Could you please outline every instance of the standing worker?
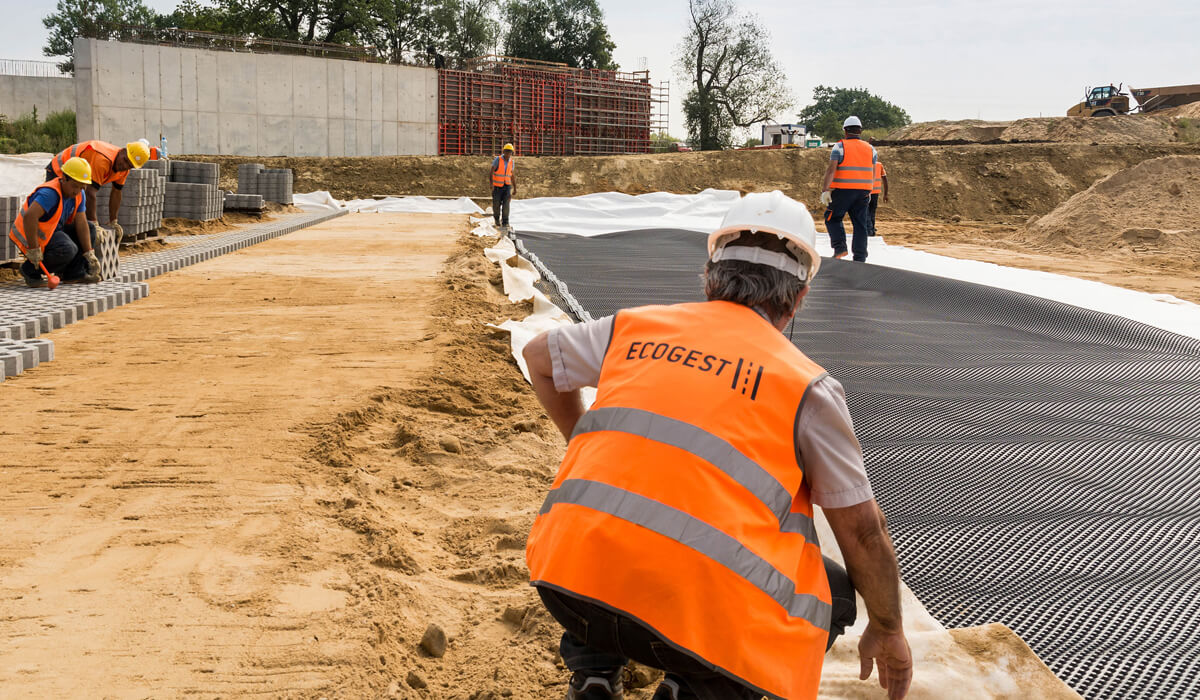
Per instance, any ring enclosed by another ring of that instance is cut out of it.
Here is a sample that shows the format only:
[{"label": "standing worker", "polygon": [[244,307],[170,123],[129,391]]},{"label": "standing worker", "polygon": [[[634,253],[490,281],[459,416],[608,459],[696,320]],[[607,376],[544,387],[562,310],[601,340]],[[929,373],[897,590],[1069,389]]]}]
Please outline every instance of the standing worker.
[{"label": "standing worker", "polygon": [[877,158],[875,148],[861,139],[862,124],[857,116],[850,116],[844,122],[844,138],[832,147],[830,162],[825,174],[820,202],[826,207],[825,222],[835,258],[843,258],[847,255],[846,238],[842,220],[848,212],[853,226],[852,252],[854,261],[865,262],[867,258],[867,238],[871,230],[868,210]]},{"label": "standing worker", "polygon": [[[569,444],[555,481],[530,531],[526,554],[532,582],[548,610],[565,629],[559,651],[571,672],[568,700],[622,699],[621,670],[629,659],[667,672],[653,700],[757,700],[762,696],[806,700],[817,698],[824,653],[855,616],[855,589],[863,596],[870,617],[859,644],[864,680],[875,662],[891,700],[905,697],[911,678],[911,655],[902,627],[898,566],[882,513],[874,500],[841,385],[794,346],[782,332],[800,306],[819,265],[813,220],[803,205],[777,192],[747,194],[709,237],[705,281],[707,302],[626,309],[611,317],[541,333],[523,351],[537,397]],[[850,573],[821,555],[812,505],[822,505]],[[594,405],[585,413],[579,388],[597,386]]]},{"label": "standing worker", "polygon": [[96,200],[101,186],[112,183],[112,190],[109,202],[108,220],[104,226],[115,231],[118,242],[123,238],[123,230],[117,220],[122,200],[122,190],[130,170],[140,168],[150,159],[150,150],[147,144],[140,141],[129,142],[123,149],[103,141],[91,140],[70,146],[55,157],[46,168],[47,181],[63,175],[62,165],[70,158],[79,157],[88,162],[91,168],[92,176],[87,199],[87,221],[98,225]]},{"label": "standing worker", "polygon": [[503,145],[502,154],[494,159],[489,176],[492,189],[493,215],[496,227],[509,227],[510,202],[515,192],[514,170],[515,166],[515,148],[512,143]]},{"label": "standing worker", "polygon": [[881,161],[876,161],[875,165],[873,186],[871,193],[869,208],[870,228],[869,236],[875,236],[877,232],[876,225],[876,214],[879,202],[882,194],[882,201],[886,203],[888,200],[888,182],[886,170]]},{"label": "standing worker", "polygon": [[43,266],[51,275],[59,275],[64,282],[79,280],[91,283],[100,281],[100,263],[92,247],[91,231],[85,216],[86,187],[92,182],[89,162],[74,156],[60,165],[63,174],[37,187],[25,200],[8,234],[27,259],[20,267],[20,272],[28,287],[43,287],[48,283],[42,274]]}]

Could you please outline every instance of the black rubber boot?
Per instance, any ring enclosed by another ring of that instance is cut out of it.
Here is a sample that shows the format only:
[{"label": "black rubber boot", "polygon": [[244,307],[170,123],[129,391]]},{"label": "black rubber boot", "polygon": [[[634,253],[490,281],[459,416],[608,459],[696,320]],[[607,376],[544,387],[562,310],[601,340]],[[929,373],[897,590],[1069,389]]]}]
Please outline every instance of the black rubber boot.
[{"label": "black rubber boot", "polygon": [[621,700],[625,698],[622,677],[623,668],[619,668],[614,671],[606,674],[597,674],[593,672],[578,671],[573,674],[569,683],[566,700]]}]

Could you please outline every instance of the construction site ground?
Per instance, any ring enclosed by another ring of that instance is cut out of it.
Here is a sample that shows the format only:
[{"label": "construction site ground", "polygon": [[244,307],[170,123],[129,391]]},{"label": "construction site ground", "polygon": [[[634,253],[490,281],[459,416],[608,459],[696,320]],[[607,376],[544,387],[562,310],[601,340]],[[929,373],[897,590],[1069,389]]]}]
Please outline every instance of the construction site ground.
[{"label": "construction site ground", "polygon": [[[30,697],[378,697],[483,700],[562,697],[566,675],[556,654],[557,630],[526,583],[523,543],[564,448],[511,359],[508,334],[487,326],[531,311],[500,294],[500,276],[462,215],[354,214],[156,278],[148,298],[52,332],[57,358],[0,385],[0,530],[0,688]],[[1200,156],[1200,147],[1174,145],[1106,146],[1029,144],[880,149],[894,180],[893,201],[881,210],[880,229],[886,240],[949,255],[1058,272],[1200,301],[1197,258],[1155,251],[1153,236],[1105,239],[1103,251],[1035,234],[1033,226],[1097,181],[1159,156]],[[815,207],[826,151],[773,151],[518,161],[518,194],[523,197],[616,190],[629,192],[780,188]],[[297,191],[326,189],[341,197],[377,194],[486,195],[486,158],[242,159],[296,169]],[[1026,658],[1013,697],[1070,697],[1011,632],[995,626],[954,632],[962,653],[980,662]],[[826,689],[828,697],[879,697],[878,688],[842,678]],[[418,645],[430,624],[442,628],[450,641],[445,657],[432,657]],[[939,679],[917,671],[913,697],[939,698]],[[841,644],[830,659],[855,666],[852,648]],[[239,159],[219,158],[228,174]]]}]

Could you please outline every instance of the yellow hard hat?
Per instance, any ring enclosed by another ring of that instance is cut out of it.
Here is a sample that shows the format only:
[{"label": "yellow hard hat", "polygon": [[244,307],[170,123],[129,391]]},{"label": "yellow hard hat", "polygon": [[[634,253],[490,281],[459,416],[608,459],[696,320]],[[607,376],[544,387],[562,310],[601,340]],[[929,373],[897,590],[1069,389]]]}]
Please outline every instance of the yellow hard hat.
[{"label": "yellow hard hat", "polygon": [[63,174],[75,181],[84,184],[91,184],[91,167],[87,160],[80,157],[72,157],[65,162],[62,167]]},{"label": "yellow hard hat", "polygon": [[509,143],[508,143],[503,146],[502,150],[505,151],[511,151],[515,152],[515,148],[513,144]]},{"label": "yellow hard hat", "polygon": [[130,162],[135,169],[140,168],[150,159],[150,150],[146,143],[139,141],[127,143],[126,149],[127,155]]}]

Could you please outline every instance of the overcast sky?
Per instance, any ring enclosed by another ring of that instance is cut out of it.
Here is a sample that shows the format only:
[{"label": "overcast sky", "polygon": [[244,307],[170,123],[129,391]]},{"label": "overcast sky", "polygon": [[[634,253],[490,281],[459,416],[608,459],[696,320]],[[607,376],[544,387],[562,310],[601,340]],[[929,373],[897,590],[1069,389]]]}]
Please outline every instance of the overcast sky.
[{"label": "overcast sky", "polygon": [[[814,86],[863,87],[906,109],[914,121],[975,118],[1003,120],[1040,115],[1060,115],[1081,96],[1085,86],[1111,82],[1147,86],[1200,83],[1200,0],[1144,0],[1135,3],[1113,0],[1025,0],[893,2],[866,0],[843,4],[740,0],[739,7],[759,15],[771,32],[771,45],[795,97],[795,108],[776,117],[779,122],[794,121],[796,111],[809,103]],[[644,58],[654,80],[672,80],[672,134],[684,136],[679,102],[686,89],[674,72],[676,49],[686,26],[687,0],[599,0],[617,48],[615,57],[624,70],[637,70]],[[0,58],[40,59],[47,34],[39,19],[53,9],[52,0],[0,0],[4,21],[0,33]],[[174,8],[175,0],[147,0],[147,4],[162,12]]]}]

